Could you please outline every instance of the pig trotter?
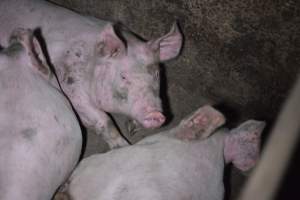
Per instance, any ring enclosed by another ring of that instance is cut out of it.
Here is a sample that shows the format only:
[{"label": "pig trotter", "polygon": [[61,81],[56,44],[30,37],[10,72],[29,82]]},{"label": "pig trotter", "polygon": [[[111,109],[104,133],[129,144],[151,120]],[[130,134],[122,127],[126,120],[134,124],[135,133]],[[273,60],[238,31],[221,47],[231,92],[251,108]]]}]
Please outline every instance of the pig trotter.
[{"label": "pig trotter", "polygon": [[113,122],[109,121],[106,126],[100,126],[102,127],[97,126],[96,129],[96,134],[101,134],[103,138],[107,143],[109,145],[110,149],[120,148],[121,147],[128,146],[129,144],[121,135],[119,131],[117,129],[112,123]]},{"label": "pig trotter", "polygon": [[138,123],[136,120],[131,120],[131,119],[126,122],[126,127],[129,134],[129,136],[133,136],[137,133],[142,130],[142,128]]},{"label": "pig trotter", "polygon": [[225,123],[225,117],[218,111],[213,108],[213,107],[207,105],[200,108],[194,113],[190,116],[185,119],[180,123],[179,128],[176,132],[176,137],[179,139],[187,141],[199,139],[204,139],[211,135],[216,129]]},{"label": "pig trotter", "polygon": [[54,200],[71,200],[70,196],[66,193],[64,192],[57,192],[53,199]]}]

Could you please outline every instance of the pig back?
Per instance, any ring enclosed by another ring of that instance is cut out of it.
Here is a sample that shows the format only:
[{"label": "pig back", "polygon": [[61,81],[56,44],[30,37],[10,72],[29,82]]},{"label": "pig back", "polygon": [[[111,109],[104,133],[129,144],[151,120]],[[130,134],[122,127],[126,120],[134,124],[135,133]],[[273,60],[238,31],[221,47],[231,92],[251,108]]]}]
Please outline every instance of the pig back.
[{"label": "pig back", "polygon": [[197,200],[222,200],[224,191],[223,186],[223,170],[224,166],[223,151],[223,133],[218,133],[205,140],[201,141],[187,142],[182,141],[164,134],[160,134],[147,138],[132,146],[112,151],[108,153],[95,155],[89,157],[83,160],[71,177],[68,191],[73,200],[105,200],[112,199],[133,200],[137,199],[148,200],[152,199],[161,200],[169,199],[178,200],[186,199]]},{"label": "pig back", "polygon": [[0,96],[0,200],[12,199],[35,200],[50,199],[57,188],[64,180],[72,170],[76,163],[80,154],[81,146],[81,132],[76,118],[69,104],[65,98],[57,89],[53,87],[44,79],[25,66],[21,67],[17,65],[7,66],[5,69],[0,71],[0,89],[2,94]]}]

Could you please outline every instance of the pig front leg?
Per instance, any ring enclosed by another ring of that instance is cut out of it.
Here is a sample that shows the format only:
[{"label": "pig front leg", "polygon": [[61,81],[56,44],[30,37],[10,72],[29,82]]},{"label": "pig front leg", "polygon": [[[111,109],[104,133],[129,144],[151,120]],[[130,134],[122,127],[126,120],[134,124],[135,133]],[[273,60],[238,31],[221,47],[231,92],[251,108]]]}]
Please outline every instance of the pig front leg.
[{"label": "pig front leg", "polygon": [[93,103],[91,103],[87,95],[79,89],[77,89],[81,87],[74,84],[74,88],[72,87],[66,87],[65,82],[61,81],[63,90],[69,98],[73,106],[80,118],[83,124],[89,129],[95,130],[96,134],[102,136],[105,141],[111,149],[126,146],[130,144],[123,138],[118,130],[114,125],[110,117],[103,111],[95,107]]},{"label": "pig front leg", "polygon": [[106,113],[96,108],[94,108],[91,104],[87,104],[83,107],[81,104],[79,107],[75,108],[77,111],[82,121],[85,126],[94,130],[98,136],[100,134],[107,143],[111,149],[116,148],[117,148],[129,145],[129,143],[123,138],[111,119]]},{"label": "pig front leg", "polygon": [[181,122],[178,126],[173,133],[177,138],[183,140],[188,141],[198,139],[204,139],[208,137],[218,128],[225,123],[225,119],[224,115],[212,107],[208,105],[201,107],[192,114],[187,117],[181,121]]},{"label": "pig front leg", "polygon": [[54,63],[54,66],[57,66],[56,71],[61,87],[64,92],[71,102],[74,108],[78,114],[83,124],[88,128],[95,130],[97,135],[102,135],[103,139],[107,142],[110,148],[116,148],[129,145],[128,143],[121,135],[118,130],[114,125],[110,117],[103,111],[98,107],[95,104],[91,98],[90,85],[89,78],[90,70],[86,67],[82,67],[89,65],[85,62],[88,60],[88,56],[84,54],[86,45],[83,41],[77,41],[72,47],[71,49],[67,50],[64,58],[62,62]]}]

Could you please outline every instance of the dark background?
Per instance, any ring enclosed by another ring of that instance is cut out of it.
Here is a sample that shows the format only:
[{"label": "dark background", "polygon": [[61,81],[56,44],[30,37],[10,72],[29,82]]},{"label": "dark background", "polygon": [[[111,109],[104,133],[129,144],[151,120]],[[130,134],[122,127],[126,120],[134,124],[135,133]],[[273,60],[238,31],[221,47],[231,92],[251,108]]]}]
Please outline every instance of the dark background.
[{"label": "dark background", "polygon": [[[222,1],[212,0],[85,0],[51,0],[58,4],[74,10],[81,13],[112,21],[123,23],[134,32],[146,39],[158,37],[169,31],[173,21],[178,20],[185,38],[184,47],[180,57],[163,65],[162,70],[163,74],[162,93],[166,113],[169,119],[168,124],[164,128],[169,128],[184,116],[205,103],[211,103],[224,112],[231,127],[249,118],[268,121],[268,127],[264,134],[265,140],[283,102],[286,98],[299,72],[300,66],[300,3],[296,0],[226,0]],[[235,199],[247,176],[230,167],[226,172],[225,181],[228,189],[227,199]],[[291,184],[296,181],[297,169],[295,162],[300,159],[295,155],[290,169],[277,199],[297,199],[297,196],[290,198],[286,195],[296,194],[296,186]],[[127,134],[127,119],[122,116],[117,116],[116,120],[125,135],[134,142],[142,137],[156,131],[140,131],[133,136]],[[86,155],[101,151],[105,148],[102,142],[89,135]]]}]

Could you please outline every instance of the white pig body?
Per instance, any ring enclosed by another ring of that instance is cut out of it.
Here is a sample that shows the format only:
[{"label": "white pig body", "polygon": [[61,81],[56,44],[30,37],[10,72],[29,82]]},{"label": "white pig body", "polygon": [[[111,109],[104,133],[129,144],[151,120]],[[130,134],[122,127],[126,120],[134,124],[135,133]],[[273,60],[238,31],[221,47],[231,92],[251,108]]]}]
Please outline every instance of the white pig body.
[{"label": "white pig body", "polygon": [[[258,157],[259,147],[260,135],[264,127],[264,122],[250,120],[231,130],[225,129],[215,130],[226,121],[223,115],[209,106],[205,106],[200,108],[193,114],[185,119],[176,127],[172,129],[144,139],[132,146],[116,150],[103,154],[93,155],[83,160],[75,170],[66,185],[65,190],[68,198],[74,200],[115,200],[113,199],[131,200],[222,200],[224,195],[223,174],[225,163],[231,162],[238,168],[245,171],[253,167]],[[213,133],[213,135],[204,140],[204,138]]]},{"label": "white pig body", "polygon": [[[0,89],[1,93],[0,98],[0,200],[50,200],[57,189],[65,180],[68,177],[78,161],[81,152],[82,138],[80,127],[76,117],[68,101],[60,91],[50,84],[51,81],[42,76],[37,67],[43,68],[40,66],[33,66],[34,61],[32,49],[30,45],[32,41],[28,41],[29,33],[22,33],[17,37],[25,37],[19,40],[24,40],[24,46],[17,42],[1,52],[0,53]],[[48,76],[54,78],[53,75]]]},{"label": "white pig body", "polygon": [[132,146],[113,151],[100,155],[94,155],[89,157],[82,162],[71,177],[68,191],[72,199],[77,200],[110,200],[114,199],[131,200],[164,200],[168,199],[177,200],[221,200],[224,192],[223,183],[223,170],[224,166],[223,145],[223,131],[220,131],[206,140],[187,142],[161,134],[147,138]]}]

